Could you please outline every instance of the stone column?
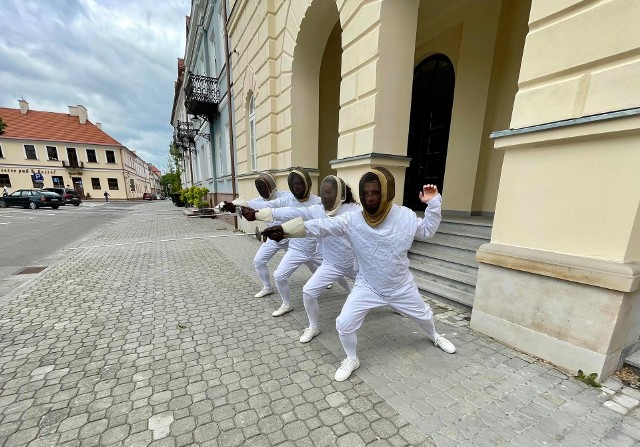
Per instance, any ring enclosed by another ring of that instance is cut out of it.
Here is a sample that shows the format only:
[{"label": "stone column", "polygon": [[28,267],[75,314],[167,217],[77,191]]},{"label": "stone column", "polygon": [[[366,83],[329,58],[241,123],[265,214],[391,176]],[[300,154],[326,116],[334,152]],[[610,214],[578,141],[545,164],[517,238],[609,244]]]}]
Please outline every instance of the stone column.
[{"label": "stone column", "polygon": [[355,186],[362,172],[372,165],[383,165],[391,170],[400,188],[404,183],[404,172],[409,163],[406,154],[415,48],[415,37],[419,0],[402,0],[370,3],[356,9],[356,2],[345,3],[340,11],[341,22],[346,24],[342,33],[342,45],[343,49],[338,150],[338,160],[332,161],[332,166],[350,185]]},{"label": "stone column", "polygon": [[510,131],[494,132],[496,149],[505,151],[491,243],[481,247],[477,256],[480,266],[471,324],[473,328],[571,371],[597,372],[603,379],[615,371],[627,353],[636,347],[640,331],[640,185],[638,180],[640,123],[640,65],[637,56],[640,45],[640,0],[622,0],[607,2],[533,0]]}]

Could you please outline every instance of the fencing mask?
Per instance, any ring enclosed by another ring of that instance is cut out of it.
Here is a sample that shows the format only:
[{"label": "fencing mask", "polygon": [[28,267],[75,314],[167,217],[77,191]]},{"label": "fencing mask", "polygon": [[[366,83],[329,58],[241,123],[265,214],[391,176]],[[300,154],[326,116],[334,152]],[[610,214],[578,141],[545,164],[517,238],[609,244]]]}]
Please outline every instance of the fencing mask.
[{"label": "fencing mask", "polygon": [[306,170],[302,167],[299,166],[292,169],[288,177],[288,185],[290,190],[296,199],[300,202],[305,202],[309,197],[312,185],[312,182],[310,177]]},{"label": "fencing mask", "polygon": [[363,207],[363,215],[367,223],[373,228],[382,223],[390,211],[392,207],[395,194],[395,183],[393,175],[384,167],[375,167],[366,171],[361,178],[359,184],[359,193],[360,201]]},{"label": "fencing mask", "polygon": [[272,175],[266,172],[262,172],[255,180],[255,185],[261,197],[267,200],[272,200],[275,198],[276,188],[276,184],[275,180]]},{"label": "fencing mask", "polygon": [[341,204],[346,200],[347,190],[346,184],[342,179],[332,175],[329,175],[322,180],[320,188],[321,201],[327,215],[334,216],[337,212]]}]

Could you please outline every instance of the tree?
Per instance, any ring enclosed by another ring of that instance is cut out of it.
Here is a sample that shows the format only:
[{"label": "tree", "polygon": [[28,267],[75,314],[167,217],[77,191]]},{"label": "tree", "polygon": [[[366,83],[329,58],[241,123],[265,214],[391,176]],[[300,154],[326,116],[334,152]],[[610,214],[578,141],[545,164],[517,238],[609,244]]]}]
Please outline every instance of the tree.
[{"label": "tree", "polygon": [[168,168],[168,172],[161,176],[160,182],[164,189],[174,194],[178,193],[182,190],[181,177],[181,170],[180,168],[183,155],[179,148],[172,143],[169,147]]},{"label": "tree", "polygon": [[2,117],[0,117],[0,134],[3,134],[4,132],[4,130],[7,126],[7,124],[3,122]]}]

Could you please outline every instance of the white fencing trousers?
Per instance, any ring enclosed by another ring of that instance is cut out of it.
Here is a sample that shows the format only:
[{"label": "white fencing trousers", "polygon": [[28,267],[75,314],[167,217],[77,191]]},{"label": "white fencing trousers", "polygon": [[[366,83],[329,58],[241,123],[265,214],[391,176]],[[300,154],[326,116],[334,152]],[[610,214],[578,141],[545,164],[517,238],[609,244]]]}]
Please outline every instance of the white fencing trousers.
[{"label": "white fencing trousers", "polygon": [[301,264],[306,264],[309,269],[312,273],[316,271],[318,267],[322,264],[322,254],[317,251],[310,255],[304,252],[289,248],[286,252],[274,273],[274,277],[276,282],[276,286],[281,297],[283,304],[290,304],[290,297],[288,279]]},{"label": "white fencing trousers", "polygon": [[263,243],[262,243],[254,258],[254,264],[256,272],[262,283],[264,288],[271,288],[271,283],[267,264],[279,250],[286,250],[288,246],[288,243],[278,243],[270,239]]},{"label": "white fencing trousers", "polygon": [[368,312],[372,309],[383,306],[390,306],[415,321],[427,334],[430,339],[435,338],[435,330],[432,319],[433,315],[432,309],[424,302],[415,285],[403,295],[391,297],[382,297],[370,287],[357,282],[349,295],[336,321],[336,328],[343,343],[343,347],[348,357],[353,359],[356,355],[355,346],[357,342],[356,333],[360,328]]},{"label": "white fencing trousers", "polygon": [[303,287],[303,292],[313,298],[317,299],[327,286],[337,281],[350,293],[350,288],[348,282],[344,281],[345,277],[355,280],[356,272],[353,268],[340,268],[328,262],[324,261],[321,265]]}]

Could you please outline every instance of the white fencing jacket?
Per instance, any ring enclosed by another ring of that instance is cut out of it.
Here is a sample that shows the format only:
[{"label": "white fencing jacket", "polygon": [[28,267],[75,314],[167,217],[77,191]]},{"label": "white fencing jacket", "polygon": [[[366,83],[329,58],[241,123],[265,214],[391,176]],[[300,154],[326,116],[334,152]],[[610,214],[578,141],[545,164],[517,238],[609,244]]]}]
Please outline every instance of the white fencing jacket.
[{"label": "white fencing jacket", "polygon": [[[318,241],[319,248],[323,255],[323,260],[337,267],[346,269],[353,268],[355,258],[349,242],[346,236],[336,236],[338,237],[319,238]],[[347,204],[341,204],[335,216],[331,217],[327,215],[322,205],[315,205],[305,208],[286,208],[272,209],[273,220],[286,221],[302,216],[303,220],[324,219],[332,219],[341,215],[354,212],[361,212],[362,210],[360,205],[353,203]],[[291,239],[291,243],[297,239]]]},{"label": "white fencing jacket", "polygon": [[355,285],[367,286],[383,297],[403,296],[416,287],[409,269],[409,261],[407,253],[414,239],[426,239],[432,237],[436,232],[441,220],[441,196],[437,195],[429,201],[424,218],[419,218],[410,208],[394,205],[385,220],[375,228],[368,225],[361,213],[348,213],[328,219],[316,219],[304,222],[306,235],[321,238],[332,236],[346,236],[351,245],[359,267]]},{"label": "white fencing jacket", "polygon": [[[253,203],[256,207],[251,205],[252,201],[248,202],[250,207],[257,210],[265,208],[281,208],[288,207],[305,209],[321,203],[320,198],[314,194],[310,194],[307,200],[303,202],[299,202],[292,193],[288,192],[286,196],[280,197],[270,201],[257,202]],[[311,255],[317,250],[317,241],[315,237],[308,237],[306,238],[299,238],[290,240],[289,245],[289,249],[297,250]],[[274,225],[281,225],[279,223]]]}]

